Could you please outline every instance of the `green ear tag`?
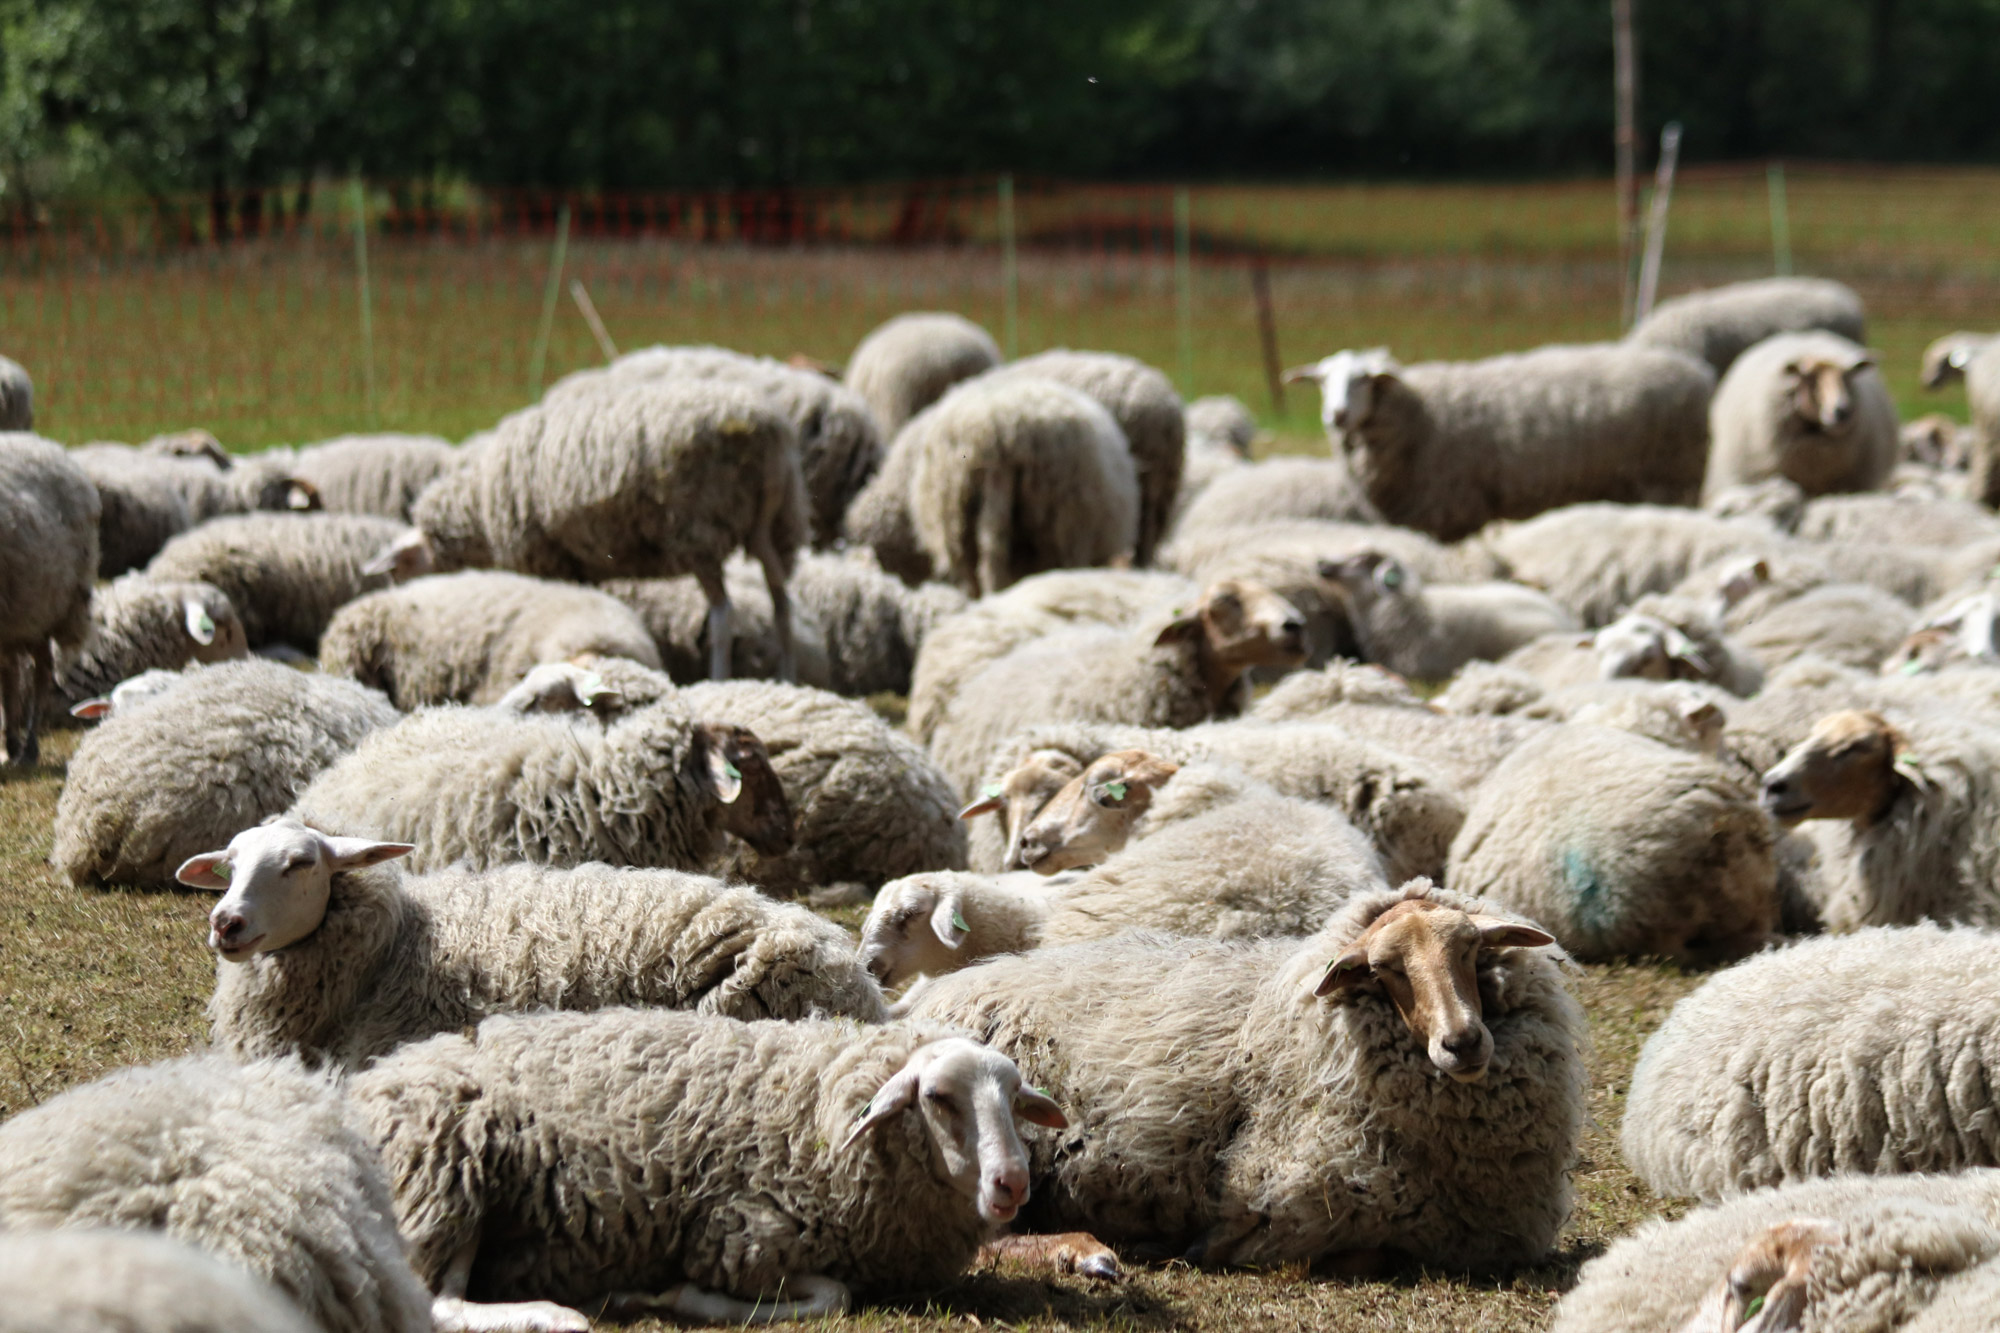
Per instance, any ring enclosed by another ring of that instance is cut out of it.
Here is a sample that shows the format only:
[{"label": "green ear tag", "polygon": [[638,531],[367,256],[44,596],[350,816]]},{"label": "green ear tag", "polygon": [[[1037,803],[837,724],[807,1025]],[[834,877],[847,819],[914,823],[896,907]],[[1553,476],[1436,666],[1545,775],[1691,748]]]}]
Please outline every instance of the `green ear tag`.
[{"label": "green ear tag", "polygon": [[202,611],[198,613],[197,625],[200,633],[212,634],[215,628],[213,620],[206,612]]},{"label": "green ear tag", "polygon": [[1120,782],[1112,782],[1104,784],[1103,789],[1112,800],[1122,800],[1126,797],[1128,789],[1127,784]]},{"label": "green ear tag", "polygon": [[735,765],[726,758],[723,761],[723,768],[728,777],[734,780],[740,780],[742,775]]},{"label": "green ear tag", "polygon": [[1004,795],[1003,788],[998,784],[987,784],[981,788],[981,796],[986,799],[1000,799]]},{"label": "green ear tag", "polygon": [[858,1122],[866,1118],[872,1109],[872,1097],[869,1102],[863,1104],[853,1118],[853,1122]]},{"label": "green ear tag", "polygon": [[954,909],[951,916],[951,923],[954,928],[962,932],[969,933],[969,927],[959,911]]},{"label": "green ear tag", "polygon": [[1919,674],[1923,671],[1923,665],[1919,659],[1911,659],[1903,664],[1900,670],[1902,675],[1911,676]]},{"label": "green ear tag", "polygon": [[1766,1297],[1761,1295],[1749,1303],[1745,1311],[1745,1319],[1746,1323],[1760,1312],[1766,1302]]}]

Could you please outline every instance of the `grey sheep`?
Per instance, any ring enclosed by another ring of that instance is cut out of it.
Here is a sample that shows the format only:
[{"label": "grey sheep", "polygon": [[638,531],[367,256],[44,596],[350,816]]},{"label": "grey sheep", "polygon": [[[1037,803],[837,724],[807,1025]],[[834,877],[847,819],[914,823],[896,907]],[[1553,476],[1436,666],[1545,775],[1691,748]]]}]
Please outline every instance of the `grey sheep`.
[{"label": "grey sheep", "polygon": [[744,1023],[720,1017],[639,1009],[489,1018],[470,1037],[451,1034],[398,1050],[350,1083],[350,1104],[383,1152],[416,1270],[434,1285],[488,1299],[552,1299],[593,1309],[739,1322],[812,1317],[846,1309],[851,1294],[938,1286],[963,1269],[992,1228],[1013,1218],[1028,1194],[1027,1156],[1016,1123],[1064,1127],[1064,1114],[1001,1055],[935,1024],[862,1027],[849,1022]]},{"label": "grey sheep", "polygon": [[10,359],[0,355],[0,432],[27,432],[33,429],[33,391],[32,380],[24,368]]},{"label": "grey sheep", "polygon": [[1471,659],[1499,661],[1515,649],[1543,635],[1575,631],[1577,623],[1563,607],[1545,593],[1515,583],[1430,584],[1390,554],[1372,548],[1320,566],[1321,576],[1339,587],[1363,658],[1407,678],[1428,681],[1446,680]]},{"label": "grey sheep", "polygon": [[1825,495],[1809,501],[1802,514],[1797,534],[1801,540],[1818,543],[1858,543],[1956,548],[1978,543],[1990,543],[2000,536],[2000,519],[1980,504],[1965,500],[1929,500],[1900,494]]},{"label": "grey sheep", "polygon": [[1970,498],[1988,506],[2000,501],[2000,335],[1955,333],[1934,341],[1926,350],[1921,368],[1924,387],[1934,390],[1961,378],[1964,382],[1973,430],[1968,486]]},{"label": "grey sheep", "polygon": [[1862,670],[1873,670],[1882,664],[1906,638],[1917,620],[1908,605],[1880,589],[1857,583],[1826,583],[1777,604],[1743,624],[1731,637],[1742,649],[1755,656],[1767,674],[1799,658],[1810,655]]},{"label": "grey sheep", "polygon": [[1881,489],[1894,469],[1900,447],[1896,407],[1871,353],[1832,333],[1779,334],[1755,345],[1737,359],[1717,387],[1710,409],[1710,448],[1703,495],[1709,497],[1726,487],[1783,475],[1810,496]]},{"label": "grey sheep", "polygon": [[729,675],[729,609],[722,565],[732,550],[743,549],[762,566],[773,605],[783,675],[793,675],[786,582],[808,527],[796,429],[760,389],[729,377],[593,380],[503,420],[496,438],[425,490],[412,512],[438,572],[487,565],[545,578],[590,582],[611,578],[694,574],[711,604],[711,676]]},{"label": "grey sheep", "polygon": [[453,446],[437,436],[386,433],[343,436],[302,447],[290,464],[291,474],[313,486],[324,508],[331,512],[372,514],[407,522],[415,500],[424,488],[458,461]]},{"label": "grey sheep", "polygon": [[215,989],[208,1007],[214,1045],[238,1061],[289,1055],[354,1071],[404,1043],[472,1026],[491,1014],[546,1009],[587,1010],[629,1005],[682,1008],[741,1018],[802,1018],[819,1013],[877,1022],[884,1005],[844,932],[801,907],[770,902],[751,889],[699,875],[588,864],[566,870],[516,863],[478,872],[460,866],[408,878],[392,863],[408,845],[331,836],[284,818],[237,833],[225,848],[193,856],[178,870],[181,883],[222,893],[210,916],[209,946],[217,953]]},{"label": "grey sheep", "polygon": [[471,570],[425,577],[356,598],[335,613],[320,641],[320,665],[325,671],[382,691],[399,710],[444,703],[492,704],[536,665],[567,660],[586,654],[625,658],[658,669],[660,658],[646,627],[621,601],[603,591],[497,571]]},{"label": "grey sheep", "polygon": [[920,413],[893,438],[876,473],[852,501],[842,520],[842,536],[849,546],[868,550],[885,571],[912,586],[931,580],[937,572],[917,533],[910,492],[921,436],[914,430],[925,414]]},{"label": "grey sheep", "polygon": [[958,314],[943,312],[905,312],[876,327],[857,346],[846,364],[843,381],[869,405],[886,436],[893,438],[906,422],[953,386],[1002,364],[1000,349],[985,329]]},{"label": "grey sheep", "polygon": [[60,684],[40,701],[42,709],[54,717],[86,701],[109,694],[119,683],[153,670],[179,670],[191,664],[212,664],[248,656],[246,631],[229,598],[219,589],[203,583],[163,582],[134,573],[98,589],[91,605],[91,629],[77,649],[58,653]]},{"label": "grey sheep", "polygon": [[0,1333],[197,1333],[316,1333],[317,1327],[267,1283],[225,1265],[194,1248],[160,1236],[126,1231],[72,1229],[63,1231],[0,1233]]},{"label": "grey sheep", "polygon": [[384,586],[386,579],[367,570],[376,556],[411,531],[407,526],[394,520],[365,515],[260,513],[214,519],[171,540],[145,569],[148,576],[161,581],[204,582],[223,590],[237,610],[252,649],[280,643],[311,653],[337,610],[373,587]]},{"label": "grey sheep", "polygon": [[1245,465],[1257,433],[1257,422],[1246,406],[1234,396],[1216,395],[1194,400],[1185,409],[1185,450],[1181,481],[1167,530],[1170,535],[1179,525],[1190,506],[1218,478]]},{"label": "grey sheep", "polygon": [[59,445],[26,433],[0,433],[0,720],[1,759],[20,767],[34,766],[39,757],[37,718],[39,700],[55,689],[55,650],[75,650],[88,636],[93,585],[99,563],[100,500],[95,486]]},{"label": "grey sheep", "polygon": [[350,682],[304,673],[276,663],[255,659],[200,668],[176,680],[164,701],[115,713],[85,737],[72,757],[56,809],[51,863],[74,883],[172,887],[175,869],[188,857],[223,843],[236,832],[288,807],[315,775],[358,744],[369,732],[392,725],[399,715],[382,695]]},{"label": "grey sheep", "polygon": [[1823,329],[1857,343],[1865,341],[1864,311],[1860,297],[1849,287],[1831,280],[1807,278],[1772,278],[1735,283],[1664,300],[1626,336],[1630,343],[1676,350],[1704,361],[1721,377],[1748,348],[1775,335]]},{"label": "grey sheep", "polygon": [[[258,511],[305,512],[321,508],[317,492],[290,474],[288,451],[275,451],[281,457],[234,460],[205,432],[192,432],[189,437],[164,437],[139,448],[113,443],[95,443],[70,451],[98,487],[103,505],[100,526],[100,574],[105,578],[145,566],[173,537],[214,517]],[[170,443],[184,443],[192,453],[166,447]]]},{"label": "grey sheep", "polygon": [[1173,537],[1208,529],[1254,526],[1274,521],[1301,519],[1362,523],[1377,522],[1381,519],[1342,460],[1298,457],[1275,457],[1230,468],[1216,476],[1186,507],[1173,526]]},{"label": "grey sheep", "polygon": [[1414,527],[1446,542],[1459,539],[1495,519],[1523,519],[1560,506],[1595,500],[1687,505],[1701,491],[1714,375],[1705,364],[1675,352],[1634,345],[1601,344],[1571,347],[1555,346],[1473,362],[1436,362],[1404,367],[1382,350],[1340,353],[1294,373],[1319,383],[1324,423],[1370,502],[1389,522]]}]

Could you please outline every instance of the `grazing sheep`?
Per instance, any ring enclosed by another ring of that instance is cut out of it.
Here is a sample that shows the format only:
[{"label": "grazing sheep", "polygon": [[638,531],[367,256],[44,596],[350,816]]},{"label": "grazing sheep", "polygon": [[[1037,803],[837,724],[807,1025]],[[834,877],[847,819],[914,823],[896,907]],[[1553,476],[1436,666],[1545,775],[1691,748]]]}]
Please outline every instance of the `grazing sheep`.
[{"label": "grazing sheep", "polygon": [[1922,379],[1925,387],[1934,390],[1962,377],[1972,420],[1971,455],[1968,480],[1969,498],[1990,506],[2000,501],[2000,338],[1989,334],[1955,333],[1934,341],[1924,353]]},{"label": "grazing sheep", "polygon": [[1622,730],[1569,723],[1517,747],[1476,791],[1450,853],[1448,880],[1462,892],[1479,894],[1539,921],[1575,956],[1588,962],[1628,956],[1703,959],[1738,957],[1762,947],[1778,922],[1773,832],[1750,787],[1712,760]]},{"label": "grazing sheep", "polygon": [[458,461],[454,447],[437,436],[388,433],[344,436],[300,448],[290,465],[291,474],[312,486],[328,512],[373,514],[406,523],[418,493]]},{"label": "grazing sheep", "polygon": [[1001,365],[1002,357],[997,344],[983,328],[958,314],[942,312],[905,312],[876,327],[857,346],[845,366],[844,383],[869,405],[886,436],[892,438],[904,424],[958,383]]},{"label": "grazing sheep", "polygon": [[1819,849],[1823,868],[1821,915],[1831,932],[1930,920],[2000,925],[2000,839],[1995,833],[1996,781],[2000,779],[2000,730],[1955,713],[1898,715],[1894,723],[1877,711],[1846,710],[1823,717],[1809,735],[1764,776],[1763,804],[1785,828],[1819,820],[1807,833]]},{"label": "grazing sheep", "polygon": [[245,657],[249,653],[245,629],[228,597],[220,589],[201,583],[160,582],[144,575],[127,575],[98,590],[91,604],[91,628],[80,646],[57,654],[59,685],[41,700],[42,710],[56,717],[85,700],[109,693],[122,682],[152,670],[178,671],[191,663],[209,664]]},{"label": "grazing sheep", "polygon": [[179,677],[171,687],[172,707],[120,708],[77,746],[57,805],[50,862],[73,883],[171,887],[180,862],[289,807],[315,775],[356,746],[369,732],[395,724],[398,713],[379,692],[256,659],[205,667]]},{"label": "grazing sheep", "polygon": [[1513,583],[1429,584],[1392,555],[1376,550],[1364,550],[1339,561],[1321,562],[1320,577],[1337,585],[1348,606],[1350,621],[1364,658],[1407,678],[1428,681],[1446,680],[1469,660],[1497,661],[1542,635],[1576,631],[1577,623],[1554,599],[1534,589]]},{"label": "grazing sheep", "polygon": [[1703,492],[1705,499],[1728,487],[1782,475],[1810,495],[1880,489],[1894,469],[1900,446],[1896,407],[1871,353],[1835,334],[1813,332],[1777,335],[1755,345],[1736,360],[1717,387],[1710,409],[1710,450]]},{"label": "grazing sheep", "polygon": [[0,355],[0,432],[27,432],[33,429],[33,391],[32,380],[25,369],[10,359]]},{"label": "grazing sheep", "polygon": [[640,1009],[486,1019],[472,1036],[446,1035],[396,1051],[349,1084],[354,1114],[381,1147],[416,1270],[436,1288],[493,1299],[548,1299],[613,1312],[750,1323],[838,1313],[856,1292],[936,1287],[964,1269],[991,1228],[1011,1220],[1028,1197],[1028,1161],[1016,1121],[1063,1129],[1065,1116],[1002,1055],[934,1024],[863,1027],[847,1022],[744,1023],[724,1018]]},{"label": "grazing sheep", "polygon": [[472,570],[424,577],[355,599],[336,611],[319,642],[322,669],[384,692],[399,710],[444,703],[493,703],[537,664],[565,661],[586,654],[626,658],[656,670],[661,663],[648,629],[619,599],[598,590],[495,571]]},{"label": "grazing sheep", "polygon": [[879,469],[852,501],[842,519],[842,537],[849,547],[866,549],[885,571],[913,587],[930,580],[937,574],[918,534],[911,503],[911,482],[921,447],[920,434],[912,432],[924,415],[920,413],[892,439]]},{"label": "grazing sheep", "polygon": [[711,676],[729,675],[729,609],[722,564],[739,547],[762,565],[773,606],[783,677],[794,675],[786,582],[807,527],[797,434],[791,422],[754,387],[726,379],[632,379],[594,381],[506,418],[492,442],[426,489],[411,512],[437,571],[490,565],[540,577],[577,581],[694,574],[710,602]]},{"label": "grazing sheep", "polygon": [[148,576],[159,581],[204,582],[223,590],[237,610],[252,649],[280,643],[312,652],[337,609],[385,581],[370,566],[376,555],[411,531],[398,521],[359,514],[255,514],[217,518],[170,540],[145,569]]},{"label": "grazing sheep", "polygon": [[424,1333],[433,1327],[430,1301],[406,1260],[393,1220],[391,1191],[372,1146],[344,1124],[341,1096],[332,1082],[285,1060],[238,1066],[216,1056],[200,1056],[122,1070],[59,1095],[0,1124],[0,1226],[10,1235],[18,1231],[87,1228],[160,1233],[279,1289],[324,1333]]},{"label": "grazing sheep", "polygon": [[1740,282],[1686,294],[1660,303],[1626,335],[1630,343],[1673,349],[1706,362],[1722,377],[1747,349],[1776,335],[1822,329],[1857,343],[1865,341],[1863,305],[1858,295],[1844,284],[1824,279],[1783,277]]},{"label": "grazing sheep", "polygon": [[0,1333],[266,1333],[318,1333],[318,1327],[272,1287],[189,1246],[159,1236],[125,1231],[84,1230],[0,1234]]},{"label": "grazing sheep", "polygon": [[1749,620],[1731,637],[1733,641],[1756,658],[1767,674],[1807,654],[1861,670],[1875,670],[1907,638],[1915,618],[1908,605],[1879,589],[1858,583],[1829,583],[1807,590]]},{"label": "grazing sheep", "polygon": [[56,444],[25,433],[0,433],[0,719],[4,719],[0,759],[25,769],[38,761],[37,717],[39,700],[55,689],[55,649],[76,649],[88,636],[93,583],[98,567],[99,497],[87,475]]},{"label": "grazing sheep", "polygon": [[926,983],[907,1001],[912,1013],[978,1032],[1079,1116],[1070,1131],[1033,1145],[1033,1224],[1085,1227],[1100,1238],[1211,1265],[1278,1265],[1391,1246],[1423,1263],[1473,1269],[1535,1260],[1548,1252],[1571,1206],[1567,1168],[1584,1119],[1583,1017],[1564,987],[1558,959],[1526,951],[1552,942],[1541,929],[1419,880],[1400,889],[1358,893],[1314,935],[1302,940],[1212,942],[1171,939],[1140,933],[1002,958]]},{"label": "grazing sheep", "polygon": [[778,856],[792,849],[792,816],[782,786],[758,737],[739,726],[697,722],[683,701],[667,694],[601,725],[591,719],[451,705],[420,711],[379,732],[312,781],[292,808],[298,818],[329,833],[416,843],[413,868],[423,872],[459,861],[478,869],[520,859],[560,867],[600,860],[614,865],[699,870],[722,854],[725,832],[737,835],[763,855]]},{"label": "grazing sheep", "polygon": [[1320,384],[1323,421],[1370,502],[1389,522],[1414,527],[1446,542],[1466,536],[1493,519],[1522,519],[1583,500],[1691,504],[1701,489],[1714,376],[1703,363],[1675,352],[1634,345],[1602,344],[1544,349],[1472,362],[1436,362],[1404,367],[1382,350],[1340,353],[1292,373]]},{"label": "grazing sheep", "polygon": [[870,888],[919,870],[960,869],[966,865],[966,837],[952,783],[914,739],[891,730],[866,704],[802,686],[743,681],[688,686],[679,697],[697,718],[746,726],[762,741],[794,815],[791,851],[775,857],[733,847],[721,869],[776,894],[790,895],[818,886],[857,882]]},{"label": "grazing sheep", "polygon": [[1298,457],[1273,457],[1260,462],[1240,465],[1216,476],[1186,508],[1172,527],[1176,541],[1189,533],[1222,528],[1248,527],[1270,522],[1301,519],[1361,523],[1380,522],[1379,516],[1342,460]]},{"label": "grazing sheep", "polygon": [[843,931],[800,907],[770,902],[751,889],[696,875],[589,864],[566,870],[516,863],[480,872],[457,867],[409,878],[388,862],[409,852],[408,845],[330,836],[287,818],[236,833],[225,849],[192,856],[178,871],[181,883],[223,893],[210,915],[209,945],[217,954],[216,987],[208,1008],[214,1044],[238,1061],[287,1055],[355,1070],[403,1043],[471,1026],[491,1014],[550,1008],[585,1010],[632,1004],[683,1008],[741,1018],[801,1018],[820,1013],[877,1021],[884,1006]]},{"label": "grazing sheep", "polygon": [[1625,1159],[1661,1195],[1714,1198],[1812,1176],[1953,1171],[2000,1164],[2000,1126],[1994,1125],[1988,1089],[2000,1060],[2000,955],[1992,932],[1942,929],[1929,923],[1909,928],[1869,928],[1847,936],[1807,940],[1719,973],[1682,1001],[1647,1042],[1633,1074],[1622,1133]]},{"label": "grazing sheep", "polygon": [[1021,728],[1039,723],[1072,720],[1158,727],[1186,727],[1239,704],[1238,687],[1248,669],[1259,666],[1297,666],[1304,658],[1304,625],[1295,608],[1267,589],[1239,580],[1212,584],[1194,606],[1152,613],[1129,628],[1086,626],[1047,634],[992,662],[964,683],[947,705],[931,736],[932,754],[960,791],[969,796],[996,745]]}]

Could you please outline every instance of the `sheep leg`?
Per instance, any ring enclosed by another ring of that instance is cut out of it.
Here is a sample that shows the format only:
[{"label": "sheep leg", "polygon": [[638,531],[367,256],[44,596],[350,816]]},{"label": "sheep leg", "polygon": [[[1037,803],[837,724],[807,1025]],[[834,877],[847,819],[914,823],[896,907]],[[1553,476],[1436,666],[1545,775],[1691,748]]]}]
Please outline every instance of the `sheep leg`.
[{"label": "sheep leg", "polygon": [[787,589],[787,574],[767,527],[758,533],[752,542],[751,553],[761,566],[772,604],[773,624],[778,643],[778,678],[786,683],[797,683],[797,675],[791,611]]},{"label": "sheep leg", "polygon": [[976,555],[976,566],[965,571],[976,580],[970,591],[975,596],[992,594],[1008,586],[1014,580],[1010,557],[1014,533],[1012,474],[1007,468],[991,467],[983,470],[980,478],[981,498],[973,536]]},{"label": "sheep leg", "polygon": [[709,638],[709,659],[710,679],[725,680],[730,678],[731,658],[731,609],[726,587],[720,568],[696,571],[696,578],[709,604],[705,629]]},{"label": "sheep leg", "polygon": [[4,715],[5,743],[5,758],[15,766],[26,768],[34,766],[38,760],[38,738],[36,732],[36,704],[41,662],[48,657],[48,649],[44,643],[38,655],[32,651],[25,657],[11,657],[0,665],[0,715]]},{"label": "sheep leg", "polygon": [[780,1290],[798,1293],[798,1300],[762,1299],[748,1302],[698,1288],[686,1282],[659,1294],[616,1293],[606,1302],[606,1315],[623,1319],[650,1314],[714,1323],[765,1324],[823,1317],[844,1313],[850,1306],[850,1293],[844,1283],[822,1275],[804,1275],[785,1279]]},{"label": "sheep leg", "polygon": [[441,1292],[433,1299],[432,1316],[434,1333],[588,1333],[590,1322],[581,1312],[550,1302],[474,1303],[463,1299],[479,1244],[476,1236],[456,1253],[439,1281]]},{"label": "sheep leg", "polygon": [[1050,1269],[1060,1273],[1072,1273],[1108,1281],[1122,1281],[1123,1270],[1115,1253],[1087,1231],[1043,1235],[1011,1235],[1001,1237],[980,1247],[980,1260],[993,1263],[1013,1263],[1032,1268]]}]

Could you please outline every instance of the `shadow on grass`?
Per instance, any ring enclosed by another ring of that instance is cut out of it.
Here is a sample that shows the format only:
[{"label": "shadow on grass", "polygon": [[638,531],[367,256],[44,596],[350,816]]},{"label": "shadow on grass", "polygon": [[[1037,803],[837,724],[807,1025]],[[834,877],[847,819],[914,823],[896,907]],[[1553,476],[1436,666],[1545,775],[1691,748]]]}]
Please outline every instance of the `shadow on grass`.
[{"label": "shadow on grass", "polygon": [[1003,1269],[988,1269],[970,1274],[939,1293],[905,1301],[892,1298],[870,1304],[875,1311],[925,1318],[961,1318],[972,1315],[985,1322],[1014,1323],[1027,1320],[1051,1320],[1068,1325],[1112,1326],[1137,1329],[1185,1328],[1188,1322],[1176,1306],[1141,1283],[1104,1284],[1082,1279],[1037,1277]]}]

